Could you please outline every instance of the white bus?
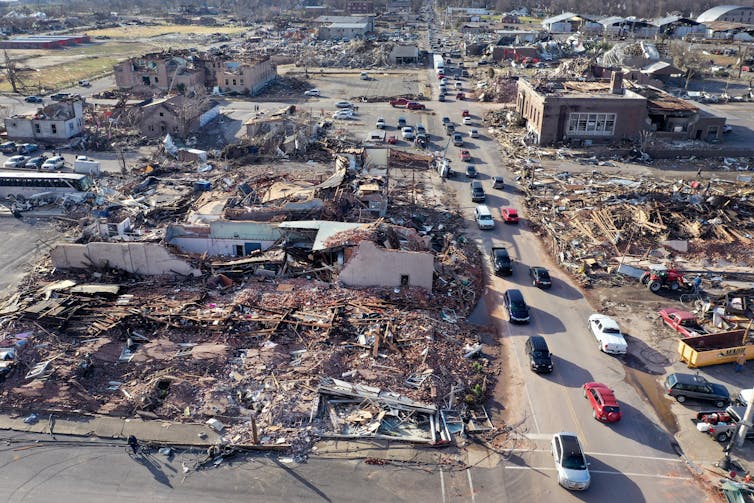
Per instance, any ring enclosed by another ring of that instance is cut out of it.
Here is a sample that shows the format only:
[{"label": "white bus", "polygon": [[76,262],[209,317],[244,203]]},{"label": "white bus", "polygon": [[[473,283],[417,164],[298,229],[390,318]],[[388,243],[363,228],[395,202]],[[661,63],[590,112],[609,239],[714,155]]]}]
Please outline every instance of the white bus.
[{"label": "white bus", "polygon": [[1,170],[0,175],[0,198],[6,198],[20,195],[28,198],[38,194],[49,193],[62,194],[82,194],[91,190],[92,180],[90,175],[74,173],[53,173],[13,171]]}]

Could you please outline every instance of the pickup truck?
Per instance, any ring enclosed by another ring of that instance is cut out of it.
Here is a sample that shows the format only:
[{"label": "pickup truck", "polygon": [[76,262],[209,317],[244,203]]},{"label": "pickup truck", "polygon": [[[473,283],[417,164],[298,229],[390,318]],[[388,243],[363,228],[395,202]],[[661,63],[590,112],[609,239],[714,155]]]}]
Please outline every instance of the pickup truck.
[{"label": "pickup truck", "polygon": [[[714,437],[719,442],[725,442],[729,440],[734,436],[745,413],[745,407],[730,405],[723,411],[701,411],[697,415],[696,427],[698,431],[706,433]],[[746,439],[750,439],[754,438],[754,429],[750,428],[747,432]]]},{"label": "pickup truck", "polygon": [[696,317],[693,313],[673,308],[665,308],[657,312],[665,324],[679,333],[683,337],[694,337],[707,334],[707,330],[700,326]]},{"label": "pickup truck", "polygon": [[405,108],[411,100],[409,100],[405,98],[398,98],[389,101],[389,104],[394,107]]},{"label": "pickup truck", "polygon": [[497,275],[512,275],[512,261],[506,248],[504,247],[491,247],[491,260],[494,272]]}]

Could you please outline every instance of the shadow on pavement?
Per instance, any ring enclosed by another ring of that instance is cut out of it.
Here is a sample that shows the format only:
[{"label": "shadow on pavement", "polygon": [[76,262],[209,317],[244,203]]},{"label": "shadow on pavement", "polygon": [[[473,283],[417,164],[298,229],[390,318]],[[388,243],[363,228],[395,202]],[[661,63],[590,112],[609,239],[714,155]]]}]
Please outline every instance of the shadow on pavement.
[{"label": "shadow on pavement", "polygon": [[567,360],[562,358],[553,353],[552,357],[554,370],[550,375],[543,375],[543,377],[561,385],[573,388],[580,388],[584,383],[593,381],[594,379],[589,371]]}]

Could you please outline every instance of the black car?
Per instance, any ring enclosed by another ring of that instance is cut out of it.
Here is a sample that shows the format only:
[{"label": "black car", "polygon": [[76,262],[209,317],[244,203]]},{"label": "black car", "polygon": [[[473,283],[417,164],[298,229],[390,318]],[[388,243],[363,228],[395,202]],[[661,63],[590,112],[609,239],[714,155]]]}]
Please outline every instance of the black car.
[{"label": "black car", "polygon": [[31,96],[27,96],[24,100],[25,102],[30,103],[42,103],[44,99],[38,96],[33,95]]},{"label": "black car", "polygon": [[62,101],[62,100],[71,96],[69,93],[57,93],[50,96],[50,99],[54,101]]},{"label": "black car", "polygon": [[491,251],[491,259],[494,272],[497,275],[512,275],[512,262],[506,248],[502,247],[493,247]]},{"label": "black car", "polygon": [[532,279],[532,284],[537,287],[545,289],[550,288],[552,285],[551,279],[549,273],[546,268],[537,266],[529,267],[529,274]]},{"label": "black car", "polygon": [[45,161],[48,158],[45,156],[37,156],[39,157],[34,157],[28,160],[25,165],[26,168],[35,169],[39,169]]},{"label": "black car", "polygon": [[688,398],[703,401],[712,402],[715,407],[721,408],[730,402],[730,397],[729,392],[726,387],[718,384],[709,382],[703,377],[697,374],[672,373],[667,377],[664,384],[664,388],[667,395],[674,397],[680,403],[685,403]]},{"label": "black car", "polygon": [[551,354],[544,337],[537,335],[528,338],[525,344],[525,349],[529,359],[530,369],[535,372],[540,373],[550,373],[553,369]]},{"label": "black car", "polygon": [[15,154],[17,149],[17,146],[15,142],[9,141],[11,142],[7,142],[0,144],[0,152],[7,154]]},{"label": "black car", "polygon": [[470,186],[471,198],[472,202],[483,202],[487,199],[483,189],[481,181],[471,181]]},{"label": "black car", "polygon": [[476,178],[478,173],[474,165],[472,164],[467,164],[466,167],[466,176],[469,178]]},{"label": "black car", "polygon": [[503,298],[504,305],[508,313],[510,322],[517,323],[528,323],[530,319],[529,310],[528,306],[525,301],[521,292],[517,289],[510,289],[505,291]]}]

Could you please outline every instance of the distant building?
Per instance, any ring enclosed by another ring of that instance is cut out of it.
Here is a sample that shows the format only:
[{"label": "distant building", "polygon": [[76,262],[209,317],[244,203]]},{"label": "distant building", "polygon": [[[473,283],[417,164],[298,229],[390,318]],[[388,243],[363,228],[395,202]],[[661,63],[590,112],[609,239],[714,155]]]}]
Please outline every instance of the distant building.
[{"label": "distant building", "polygon": [[374,0],[349,0],[346,4],[346,12],[351,15],[370,14],[375,13],[375,4]]},{"label": "distant building", "polygon": [[260,59],[238,60],[217,58],[208,62],[208,67],[213,71],[214,81],[210,83],[219,88],[221,92],[233,92],[241,94],[255,95],[277,78],[277,66],[266,56]]},{"label": "distant building", "polygon": [[587,31],[592,32],[597,32],[602,31],[603,27],[601,24],[593,20],[576,14],[571,12],[567,12],[559,15],[544,19],[542,23],[543,28],[551,33],[564,33],[583,32]]},{"label": "distant building", "polygon": [[29,35],[0,41],[0,48],[7,49],[51,49],[78,44],[91,42],[89,35],[72,35],[62,36],[40,35]]},{"label": "distant building", "polygon": [[115,82],[117,87],[137,93],[151,93],[182,89],[191,90],[204,94],[207,77],[203,62],[191,55],[182,53],[178,55],[167,53],[153,53],[138,57],[134,57],[114,65]]},{"label": "distant building", "polygon": [[16,115],[9,117],[4,120],[8,138],[13,140],[18,139],[46,142],[63,142],[81,134],[84,130],[84,120],[83,113],[84,101],[79,97],[71,97],[59,102],[51,103],[31,114]]},{"label": "distant building", "polygon": [[184,137],[204,126],[219,114],[219,105],[205,98],[190,98],[180,95],[175,95],[156,100],[141,107],[141,119],[139,123],[139,128],[144,136],[151,137],[160,137],[170,134],[175,136]]},{"label": "distant building", "polygon": [[706,26],[703,24],[691,19],[678,16],[666,16],[666,17],[654,19],[651,23],[657,27],[658,34],[665,37],[672,38],[681,38],[689,36],[696,37],[704,37],[706,33]]},{"label": "distant building", "polygon": [[657,26],[649,22],[632,18],[624,18],[616,16],[609,17],[600,19],[599,22],[603,27],[604,34],[620,37],[645,38],[649,38],[653,37],[657,34],[658,30]]},{"label": "distant building", "polygon": [[754,23],[754,7],[749,7],[730,5],[721,5],[709,9],[698,16],[696,21],[700,23],[706,23],[716,21],[724,21],[728,22],[750,24]]},{"label": "distant building", "polygon": [[321,40],[327,40],[363,38],[366,34],[374,31],[374,18],[371,16],[320,16],[313,21],[318,25],[317,38]]},{"label": "distant building", "polygon": [[419,50],[417,46],[413,45],[399,45],[395,44],[393,47],[388,57],[390,63],[394,65],[403,64],[409,64],[418,63],[419,59]]}]

